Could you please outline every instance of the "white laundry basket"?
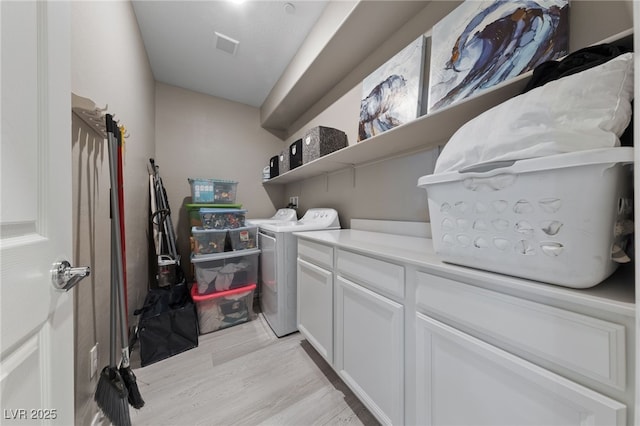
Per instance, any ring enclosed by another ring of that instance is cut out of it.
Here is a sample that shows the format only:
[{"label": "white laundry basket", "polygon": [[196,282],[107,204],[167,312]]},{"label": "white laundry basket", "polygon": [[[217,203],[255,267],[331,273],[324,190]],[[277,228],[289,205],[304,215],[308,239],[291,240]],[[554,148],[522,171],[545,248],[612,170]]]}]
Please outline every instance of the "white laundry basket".
[{"label": "white laundry basket", "polygon": [[480,164],[459,171],[424,176],[419,179],[418,186],[426,189],[435,251],[443,261],[574,288],[587,288],[598,284],[614,272],[618,265],[611,257],[614,244],[624,248],[629,235],[619,235],[624,220],[632,217],[633,148],[618,147],[575,152],[523,160]]}]

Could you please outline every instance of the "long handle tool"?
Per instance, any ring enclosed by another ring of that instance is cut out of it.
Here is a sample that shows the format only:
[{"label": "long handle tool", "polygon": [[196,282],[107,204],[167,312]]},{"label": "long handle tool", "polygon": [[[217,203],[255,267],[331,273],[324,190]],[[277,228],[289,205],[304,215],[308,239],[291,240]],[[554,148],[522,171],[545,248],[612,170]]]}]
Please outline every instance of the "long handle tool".
[{"label": "long handle tool", "polygon": [[[116,255],[115,258],[115,266],[117,290],[117,297],[119,304],[121,334],[122,362],[119,371],[128,391],[128,401],[133,407],[137,409],[141,408],[144,404],[137,385],[136,378],[130,367],[127,324],[127,315],[125,311],[124,277],[122,251],[121,219],[120,214],[119,197],[112,195],[113,207],[112,233],[115,234],[112,242],[115,246]],[[115,161],[110,161],[110,172],[112,188],[117,188],[118,182],[117,176],[118,172],[116,163],[119,149],[117,139],[115,135],[119,130],[115,122],[107,114],[107,133],[109,140],[109,159]]]},{"label": "long handle tool", "polygon": [[[117,294],[118,280],[116,268],[118,253],[115,244],[116,231],[114,221],[118,216],[116,189],[113,173],[110,173],[111,183],[111,214],[112,218],[111,225],[111,259],[110,300],[110,364],[102,370],[94,398],[98,406],[114,426],[131,426],[128,399],[129,393],[126,385],[117,368],[117,305],[118,301]],[[111,153],[112,137],[110,130],[111,115],[107,115],[107,144],[109,153],[110,169],[111,170],[112,157]]]}]

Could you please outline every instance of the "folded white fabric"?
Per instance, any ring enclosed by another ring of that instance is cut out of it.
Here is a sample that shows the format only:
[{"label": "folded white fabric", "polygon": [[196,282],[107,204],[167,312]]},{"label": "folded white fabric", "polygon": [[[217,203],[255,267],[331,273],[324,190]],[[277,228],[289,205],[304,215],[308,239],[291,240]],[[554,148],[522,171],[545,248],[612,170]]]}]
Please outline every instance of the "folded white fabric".
[{"label": "folded white fabric", "polygon": [[459,170],[469,166],[491,161],[516,160],[590,149],[619,146],[619,139],[631,120],[633,92],[633,53],[625,53],[601,65],[548,83],[502,103],[466,123],[451,137],[437,160],[434,173],[440,173]]}]

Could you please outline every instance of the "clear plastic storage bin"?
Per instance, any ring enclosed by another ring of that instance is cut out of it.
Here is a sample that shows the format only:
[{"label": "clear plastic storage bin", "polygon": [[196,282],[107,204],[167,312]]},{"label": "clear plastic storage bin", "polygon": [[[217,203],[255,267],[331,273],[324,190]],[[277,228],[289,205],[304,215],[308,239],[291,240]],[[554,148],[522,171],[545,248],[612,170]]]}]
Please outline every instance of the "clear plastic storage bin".
[{"label": "clear plastic storage bin", "polygon": [[225,246],[227,234],[227,230],[207,229],[199,227],[192,227],[191,233],[193,242],[192,247],[192,253],[199,255],[204,255],[218,253],[225,251]]},{"label": "clear plastic storage bin", "polygon": [[228,232],[230,243],[232,250],[241,250],[252,249],[257,247],[257,226],[249,226],[235,229],[230,229]]},{"label": "clear plastic storage bin", "polygon": [[202,227],[209,229],[231,229],[243,227],[245,226],[245,220],[246,210],[242,209],[214,209],[204,208],[199,210],[199,214],[201,218]]},{"label": "clear plastic storage bin", "polygon": [[220,253],[203,256],[191,255],[191,262],[194,266],[194,273],[197,285],[196,287],[199,294],[207,294],[227,290],[257,282],[258,276],[258,257],[261,249],[255,249]]},{"label": "clear plastic storage bin", "polygon": [[246,286],[221,292],[204,295],[197,294],[196,286],[192,287],[191,294],[196,306],[198,317],[199,330],[200,334],[208,333],[242,323],[249,321],[254,318],[253,304],[254,292],[256,287],[255,283]]},{"label": "clear plastic storage bin", "polygon": [[184,205],[188,215],[189,216],[190,226],[202,227],[202,222],[199,211],[203,208],[238,209],[242,209],[242,204],[222,204],[200,203],[189,203]]},{"label": "clear plastic storage bin", "polygon": [[238,182],[229,180],[215,179],[189,178],[188,180],[190,184],[193,203],[207,203],[234,204],[236,201],[236,194]]},{"label": "clear plastic storage bin", "polygon": [[453,172],[424,176],[419,179],[418,186],[426,189],[435,251],[443,261],[569,287],[586,288],[599,284],[618,267],[611,254],[618,249],[625,250],[628,237],[624,231],[632,214],[633,148],[619,147],[581,151],[516,161],[488,163]]}]

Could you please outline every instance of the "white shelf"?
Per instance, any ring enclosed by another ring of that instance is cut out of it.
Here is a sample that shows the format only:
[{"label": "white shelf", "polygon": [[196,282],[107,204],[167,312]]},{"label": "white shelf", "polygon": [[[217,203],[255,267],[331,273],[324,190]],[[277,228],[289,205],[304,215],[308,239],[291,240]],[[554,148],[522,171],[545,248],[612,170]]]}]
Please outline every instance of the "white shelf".
[{"label": "white shelf", "polygon": [[[390,157],[405,153],[417,152],[444,145],[460,126],[487,110],[521,93],[532,73],[528,72],[485,91],[478,95],[430,114],[424,115],[413,121],[397,127],[386,132],[319,158],[264,182],[265,185],[278,185],[285,184]],[[619,41],[632,45],[633,30],[629,29],[606,39],[600,42],[604,43]]]},{"label": "white shelf", "polygon": [[521,76],[504,84],[491,89],[481,95],[466,100],[431,114],[422,116],[412,122],[402,125],[380,134],[317,159],[269,180],[264,184],[284,184],[358,165],[400,154],[429,149],[446,143],[456,130],[466,122],[488,109],[518,94],[525,86],[530,73]]}]

